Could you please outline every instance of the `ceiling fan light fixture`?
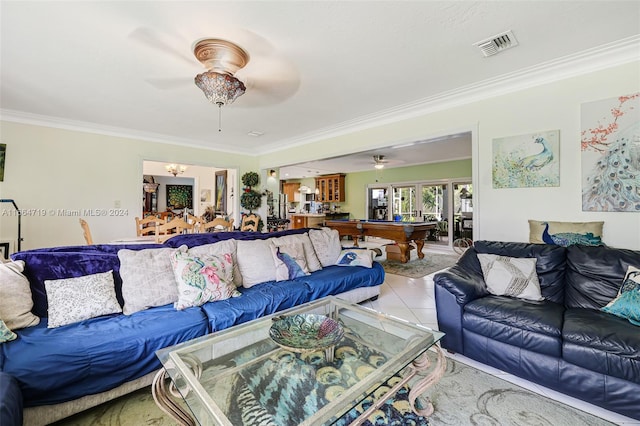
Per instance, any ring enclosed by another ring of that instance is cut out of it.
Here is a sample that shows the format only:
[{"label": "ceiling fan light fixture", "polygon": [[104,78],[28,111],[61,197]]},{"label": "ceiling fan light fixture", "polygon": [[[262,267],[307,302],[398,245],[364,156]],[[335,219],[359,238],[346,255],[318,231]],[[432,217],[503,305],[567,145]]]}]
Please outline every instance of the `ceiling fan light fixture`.
[{"label": "ceiling fan light fixture", "polygon": [[375,169],[380,169],[384,168],[384,164],[380,163],[378,163],[374,165]]},{"label": "ceiling fan light fixture", "polygon": [[205,96],[210,102],[219,106],[231,104],[240,96],[245,93],[246,88],[243,82],[231,75],[223,74],[213,71],[208,71],[198,74],[195,78],[195,84],[203,91]]}]

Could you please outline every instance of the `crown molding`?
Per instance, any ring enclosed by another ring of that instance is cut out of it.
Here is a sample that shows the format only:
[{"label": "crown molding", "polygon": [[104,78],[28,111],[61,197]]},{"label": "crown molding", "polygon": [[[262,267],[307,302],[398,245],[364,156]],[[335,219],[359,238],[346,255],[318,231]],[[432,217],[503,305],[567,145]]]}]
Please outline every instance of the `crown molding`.
[{"label": "crown molding", "polygon": [[42,126],[66,130],[82,132],[129,139],[134,139],[138,140],[203,149],[234,154],[255,155],[255,151],[242,151],[237,149],[233,150],[224,147],[216,146],[204,146],[201,141],[158,134],[150,132],[144,132],[136,131],[131,129],[100,125],[95,123],[63,119],[58,117],[48,116],[5,109],[0,109],[0,120],[5,121],[31,125]]},{"label": "crown molding", "polygon": [[294,138],[281,141],[278,147],[271,147],[261,151],[262,154],[277,152],[282,150],[352,133],[479,101],[597,71],[633,62],[640,60],[640,34],[550,61],[545,62],[494,78],[482,81],[416,101],[364,116]]}]

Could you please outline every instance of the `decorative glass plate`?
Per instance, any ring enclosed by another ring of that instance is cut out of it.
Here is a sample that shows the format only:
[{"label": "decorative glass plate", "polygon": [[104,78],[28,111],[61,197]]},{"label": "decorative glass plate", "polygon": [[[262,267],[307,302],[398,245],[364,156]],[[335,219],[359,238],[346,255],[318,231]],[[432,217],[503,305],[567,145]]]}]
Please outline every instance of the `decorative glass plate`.
[{"label": "decorative glass plate", "polygon": [[302,352],[325,349],[332,347],[343,337],[344,330],[341,324],[334,320],[324,315],[314,314],[295,314],[297,315],[275,317],[269,331],[269,335],[274,342],[284,348],[296,352]]}]

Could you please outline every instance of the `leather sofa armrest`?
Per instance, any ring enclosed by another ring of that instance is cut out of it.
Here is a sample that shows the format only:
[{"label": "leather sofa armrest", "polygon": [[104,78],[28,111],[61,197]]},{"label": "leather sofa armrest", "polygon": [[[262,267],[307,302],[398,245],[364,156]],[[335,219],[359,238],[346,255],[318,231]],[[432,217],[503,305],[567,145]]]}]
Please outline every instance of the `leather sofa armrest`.
[{"label": "leather sofa armrest", "polygon": [[434,276],[434,284],[446,290],[454,296],[457,303],[462,306],[478,298],[486,296],[488,294],[481,267],[475,249],[469,248],[458,261],[456,265],[445,271],[438,273]]}]

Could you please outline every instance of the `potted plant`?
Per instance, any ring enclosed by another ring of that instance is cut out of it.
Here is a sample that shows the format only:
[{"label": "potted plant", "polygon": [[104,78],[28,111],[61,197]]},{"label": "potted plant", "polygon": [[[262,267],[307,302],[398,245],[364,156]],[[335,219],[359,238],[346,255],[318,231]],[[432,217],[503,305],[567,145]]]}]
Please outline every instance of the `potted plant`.
[{"label": "potted plant", "polygon": [[[251,188],[258,185],[259,181],[259,175],[255,172],[248,172],[243,174],[241,178],[242,184],[244,185],[243,192],[240,198],[240,203],[243,208],[248,210],[250,215],[261,206],[262,200],[262,194]],[[261,231],[264,225],[261,218],[258,225],[258,231]]]}]

